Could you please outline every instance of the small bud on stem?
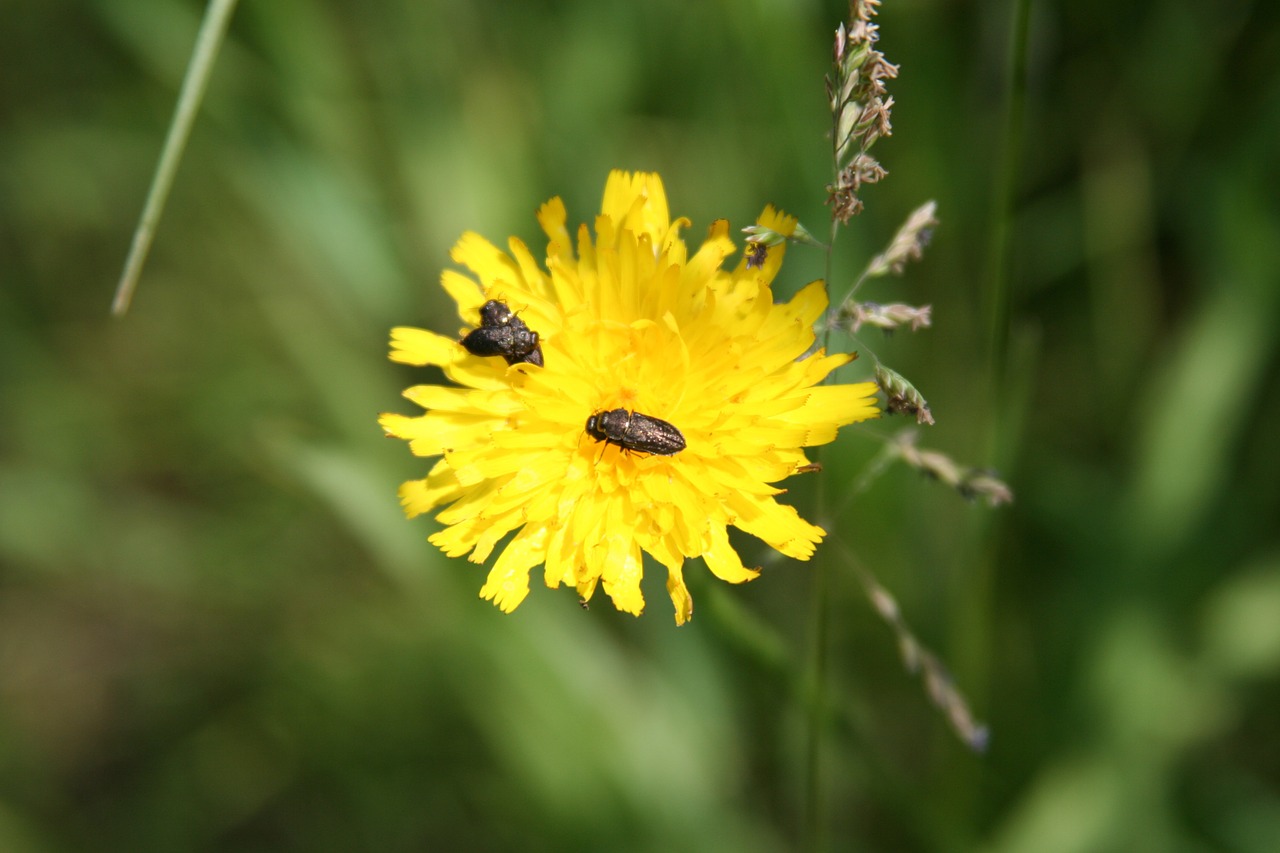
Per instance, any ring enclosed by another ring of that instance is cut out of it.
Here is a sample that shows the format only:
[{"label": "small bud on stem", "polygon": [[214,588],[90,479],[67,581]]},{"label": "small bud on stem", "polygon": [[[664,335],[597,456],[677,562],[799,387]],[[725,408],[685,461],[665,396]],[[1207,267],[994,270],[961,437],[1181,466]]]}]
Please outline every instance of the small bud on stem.
[{"label": "small bud on stem", "polygon": [[875,369],[875,380],[887,398],[886,411],[891,414],[909,414],[915,416],[918,424],[934,425],[934,420],[927,402],[913,384],[900,374],[879,363]]}]

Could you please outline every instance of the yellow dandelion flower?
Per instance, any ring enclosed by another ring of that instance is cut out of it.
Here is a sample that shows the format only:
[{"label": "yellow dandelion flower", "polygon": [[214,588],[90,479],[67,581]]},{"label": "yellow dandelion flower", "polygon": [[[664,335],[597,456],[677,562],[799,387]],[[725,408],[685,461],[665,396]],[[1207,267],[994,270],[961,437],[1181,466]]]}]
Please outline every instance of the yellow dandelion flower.
[{"label": "yellow dandelion flower", "polygon": [[[670,220],[664,187],[656,174],[613,172],[608,179],[593,239],[585,223],[571,236],[562,200],[554,198],[536,214],[548,241],[543,265],[521,241],[512,237],[506,253],[475,233],[464,233],[451,255],[473,275],[444,271],[441,284],[458,305],[465,333],[479,326],[489,356],[433,332],[403,327],[392,330],[392,361],[440,367],[454,386],[419,385],[404,394],[426,412],[414,417],[385,413],[379,420],[387,434],[407,440],[414,455],[439,458],[425,478],[402,484],[399,498],[410,517],[447,505],[436,517],[445,527],[429,539],[446,553],[482,564],[510,533],[479,594],[509,613],[528,595],[530,570],[542,564],[547,586],[572,585],[585,602],[600,584],[618,609],[638,615],[644,606],[640,585],[645,552],[664,567],[678,625],[690,619],[693,603],[682,576],[684,560],[701,556],[715,576],[736,584],[756,577],[729,542],[728,526],[738,527],[792,558],[808,560],[825,532],[776,499],[784,490],[774,485],[809,464],[802,448],[832,442],[840,426],[877,416],[874,383],[820,384],[830,372],[856,356],[813,351],[815,323],[829,305],[821,281],[810,284],[787,303],[774,304],[770,286],[786,253],[784,243],[727,271],[723,260],[735,250],[726,221],[718,221],[692,256],[679,232],[689,220]],[[789,236],[797,220],[766,207],[758,223]]]}]

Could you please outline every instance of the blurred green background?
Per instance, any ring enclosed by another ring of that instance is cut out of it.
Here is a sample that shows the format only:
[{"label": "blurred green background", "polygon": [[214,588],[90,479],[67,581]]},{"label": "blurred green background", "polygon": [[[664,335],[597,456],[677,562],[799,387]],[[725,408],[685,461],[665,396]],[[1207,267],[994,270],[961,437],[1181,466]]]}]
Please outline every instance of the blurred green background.
[{"label": "blurred green background", "polygon": [[[510,617],[476,598],[486,569],[443,557],[425,541],[435,522],[403,520],[394,489],[427,468],[375,426],[378,411],[413,411],[398,391],[430,376],[386,361],[387,330],[398,323],[457,330],[436,279],[462,230],[541,245],[533,210],[561,194],[575,223],[594,215],[609,168],[658,170],[695,243],[715,217],[746,225],[771,201],[824,233],[828,119],[821,84],[842,2],[243,2],[237,12],[130,315],[116,322],[106,314],[204,7],[195,0],[4,0],[0,19],[0,851],[791,850],[800,834],[811,565],[779,562],[744,588],[713,583],[699,564],[687,568],[699,612],[677,631],[656,572],[640,620],[539,586]],[[985,293],[1001,144],[1011,3],[886,0],[880,48],[903,69],[891,88],[895,134],[874,150],[890,173],[837,246],[840,287],[924,199],[937,198],[942,223],[923,262],[864,295],[934,305],[934,330],[866,341],[925,392],[939,421],[922,440],[967,462],[998,466],[1018,494],[1014,506],[988,511],[903,468],[891,469],[827,526],[894,593],[920,639],[939,654],[994,735],[985,757],[968,753],[899,662],[894,637],[869,607],[839,543],[819,550],[832,578],[831,723],[823,747],[828,845],[850,851],[1273,851],[1280,842],[1280,367],[1280,8],[1263,2],[1032,3],[1027,108],[1012,239],[1010,365],[992,392]],[[823,456],[830,492],[844,495],[900,420],[849,431]],[[819,254],[793,250],[778,290],[787,294],[822,273]],[[813,515],[809,477],[791,495]],[[769,557],[743,538],[749,563]]]}]

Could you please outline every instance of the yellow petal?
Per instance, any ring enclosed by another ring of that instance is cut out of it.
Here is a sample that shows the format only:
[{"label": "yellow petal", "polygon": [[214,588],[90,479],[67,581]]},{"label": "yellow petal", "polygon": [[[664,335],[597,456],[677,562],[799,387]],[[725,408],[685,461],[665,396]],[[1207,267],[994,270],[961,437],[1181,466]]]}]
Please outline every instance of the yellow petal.
[{"label": "yellow petal", "polygon": [[821,528],[802,519],[793,507],[779,503],[771,498],[762,498],[741,494],[729,495],[727,500],[731,510],[735,513],[734,526],[761,539],[780,552],[796,559],[808,560],[825,534]]},{"label": "yellow petal", "polygon": [[444,460],[440,460],[432,469],[426,479],[404,482],[399,489],[399,497],[407,517],[411,518],[428,511],[441,504],[457,498],[461,493],[461,488],[452,469]]},{"label": "yellow petal", "polygon": [[802,405],[779,415],[779,419],[790,423],[816,425],[826,424],[843,425],[879,416],[875,395],[877,387],[873,382],[845,385],[824,385],[809,389],[802,397]]},{"label": "yellow petal", "polygon": [[457,341],[426,330],[410,327],[397,327],[392,330],[390,359],[402,363],[421,366],[429,364],[443,366],[457,361],[467,356],[466,352]]},{"label": "yellow petal", "polygon": [[613,535],[608,538],[607,545],[603,555],[604,563],[599,574],[605,592],[609,595],[617,609],[638,616],[644,611],[644,600],[639,586],[642,573],[642,559],[639,547],[624,535]]},{"label": "yellow petal", "polygon": [[698,285],[704,284],[712,278],[727,256],[736,249],[729,235],[729,223],[725,220],[716,220],[709,230],[708,235],[695,254],[685,265],[683,275],[682,287],[691,290]]},{"label": "yellow petal", "polygon": [[446,293],[457,303],[459,315],[463,322],[471,326],[476,326],[480,324],[479,310],[485,301],[485,296],[481,287],[472,279],[454,270],[445,270],[441,276],[441,284]]},{"label": "yellow petal", "polygon": [[743,566],[740,557],[729,541],[726,528],[722,525],[713,524],[710,529],[710,546],[703,556],[710,570],[720,579],[732,583],[740,583],[751,580],[759,575],[759,571],[747,569]]},{"label": "yellow petal", "polygon": [[458,388],[436,385],[417,385],[405,390],[402,395],[425,409],[461,414],[484,416],[492,418],[504,418],[523,410],[524,406],[521,400],[510,393],[509,389],[493,390]]},{"label": "yellow petal", "polygon": [[580,598],[583,601],[590,601],[596,588],[598,581],[598,577],[592,577],[576,584],[576,588]]},{"label": "yellow petal", "polygon": [[565,205],[559,197],[555,197],[540,207],[537,213],[537,218],[548,239],[547,258],[570,264],[573,260],[572,239],[566,227],[567,215]]},{"label": "yellow petal", "polygon": [[514,284],[520,280],[518,267],[511,259],[485,238],[473,232],[465,232],[451,251],[451,257],[454,261],[467,267],[479,278],[486,293],[500,283]]},{"label": "yellow petal", "polygon": [[615,170],[608,176],[602,206],[602,216],[612,223],[613,228],[606,228],[609,234],[599,234],[598,245],[614,245],[618,230],[624,228],[637,235],[642,234],[648,237],[651,245],[658,245],[669,227],[670,219],[664,187],[658,175],[650,173],[631,173]]},{"label": "yellow petal", "polygon": [[480,592],[480,597],[494,602],[503,612],[512,612],[529,593],[529,573],[531,568],[541,562],[545,555],[545,531],[540,529],[530,533],[526,527],[507,546],[497,560]]},{"label": "yellow petal", "polygon": [[409,440],[411,452],[419,456],[436,456],[456,449],[463,450],[486,444],[486,437],[503,424],[503,420],[498,418],[432,411],[420,417],[409,417],[388,413],[381,415],[379,421],[388,435]]},{"label": "yellow petal", "polygon": [[667,568],[668,575],[666,583],[666,587],[674,607],[676,625],[684,625],[693,615],[693,602],[683,578],[682,569],[682,558],[677,554],[673,554],[660,544],[653,553],[656,559]]},{"label": "yellow petal", "polygon": [[547,586],[553,588],[562,585],[577,585],[575,557],[577,552],[570,547],[567,525],[556,525],[552,530],[548,544],[544,572],[544,580]]},{"label": "yellow petal", "polygon": [[551,297],[551,290],[549,276],[540,269],[537,262],[524,243],[518,239],[513,237],[507,242],[512,256],[520,271],[520,278],[524,292],[534,299],[543,302]]}]

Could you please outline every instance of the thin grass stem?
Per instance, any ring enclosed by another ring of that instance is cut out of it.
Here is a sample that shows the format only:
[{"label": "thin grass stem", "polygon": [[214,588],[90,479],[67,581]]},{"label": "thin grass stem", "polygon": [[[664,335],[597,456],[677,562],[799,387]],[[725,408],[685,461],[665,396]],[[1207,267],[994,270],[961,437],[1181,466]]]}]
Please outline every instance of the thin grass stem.
[{"label": "thin grass stem", "polygon": [[210,0],[202,22],[160,157],[111,307],[111,314],[120,318],[127,312],[153,241],[156,227],[165,206],[179,164],[210,77],[213,65],[225,36],[237,0]]},{"label": "thin grass stem", "polygon": [[[827,724],[826,704],[829,631],[827,577],[826,560],[819,558],[814,561],[812,595],[810,648],[809,653],[805,756],[805,794],[801,850],[816,851],[823,849],[823,830],[824,824],[822,754],[823,738]],[[831,221],[829,237],[824,250],[824,279],[830,300],[830,284],[833,272],[833,251],[840,224],[833,216]],[[825,478],[819,477],[816,484],[816,506],[820,523],[826,520],[826,497]],[[833,181],[839,172],[836,148],[838,144],[838,122],[833,122]],[[832,323],[826,323],[822,333],[823,349],[829,348]],[[814,459],[819,462],[822,448],[815,448]],[[829,375],[823,382],[832,381]]]},{"label": "thin grass stem", "polygon": [[[1005,441],[1001,425],[1008,421],[1005,387],[1008,383],[1010,327],[1013,294],[1010,273],[1014,219],[1024,134],[1030,0],[1014,0],[1007,57],[1008,61],[1005,117],[993,211],[985,306],[988,334],[988,389],[985,402],[988,418],[987,459],[990,464],[999,463]],[[993,606],[994,572],[994,551],[987,526],[984,558],[976,560],[976,571],[960,592],[957,610],[965,616],[958,623],[963,639],[959,646],[967,663],[966,669],[975,684],[983,684],[986,664],[990,659],[988,629]]]},{"label": "thin grass stem", "polygon": [[1012,227],[1021,159],[1025,110],[1030,0],[1014,0],[1013,18],[1008,53],[1008,78],[1004,123],[1002,132],[1000,169],[997,175],[987,267],[985,308],[988,336],[989,376],[997,389],[1003,378],[1007,360],[1012,293],[1009,274],[1012,243]]}]

